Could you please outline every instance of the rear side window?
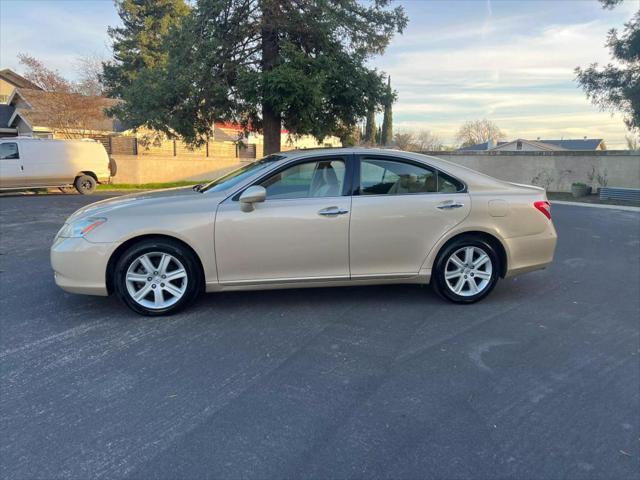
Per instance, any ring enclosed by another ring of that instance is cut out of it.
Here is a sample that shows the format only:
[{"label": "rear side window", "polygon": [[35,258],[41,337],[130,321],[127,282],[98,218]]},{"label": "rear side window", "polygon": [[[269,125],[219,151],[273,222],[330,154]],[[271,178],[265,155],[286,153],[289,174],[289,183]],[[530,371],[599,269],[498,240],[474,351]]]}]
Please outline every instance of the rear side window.
[{"label": "rear side window", "polygon": [[464,184],[458,180],[442,172],[438,172],[438,192],[443,193],[451,193],[462,192],[465,188]]},{"label": "rear side window", "polygon": [[401,161],[366,157],[361,160],[360,167],[360,195],[398,195],[422,193],[454,193],[464,191],[465,187],[463,183],[449,175],[436,170],[430,167]]},{"label": "rear side window", "polygon": [[361,162],[360,195],[398,195],[418,193],[432,193],[437,191],[437,175],[433,169],[403,162],[370,158],[364,158]]},{"label": "rear side window", "polygon": [[7,143],[0,143],[0,160],[19,159],[19,153],[17,143],[5,142]]}]

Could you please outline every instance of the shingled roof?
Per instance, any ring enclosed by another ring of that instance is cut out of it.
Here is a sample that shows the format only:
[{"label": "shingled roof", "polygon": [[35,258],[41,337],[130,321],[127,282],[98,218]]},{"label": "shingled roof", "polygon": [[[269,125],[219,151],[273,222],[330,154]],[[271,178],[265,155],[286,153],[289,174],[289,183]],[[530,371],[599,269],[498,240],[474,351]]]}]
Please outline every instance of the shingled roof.
[{"label": "shingled roof", "polygon": [[108,117],[104,110],[115,105],[120,101],[113,99],[94,96],[85,96],[73,93],[50,92],[34,89],[16,88],[9,101],[10,105],[16,108],[10,122],[14,124],[18,116],[33,127],[50,127],[49,123],[58,108],[62,112],[61,105],[76,105],[75,112],[84,114],[84,123],[83,128],[102,131],[120,131],[118,120]]}]

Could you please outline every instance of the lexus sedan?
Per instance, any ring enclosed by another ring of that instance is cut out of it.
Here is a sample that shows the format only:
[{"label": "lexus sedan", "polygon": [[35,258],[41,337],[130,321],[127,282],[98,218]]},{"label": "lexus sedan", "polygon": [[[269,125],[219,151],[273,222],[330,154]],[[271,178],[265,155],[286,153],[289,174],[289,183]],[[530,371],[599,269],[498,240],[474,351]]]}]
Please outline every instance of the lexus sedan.
[{"label": "lexus sedan", "polygon": [[457,303],[473,303],[487,296],[500,278],[540,269],[552,262],[557,239],[544,189],[502,181],[435,157],[400,151],[368,149],[297,150],[269,156],[247,165],[205,185],[132,194],[87,205],[70,216],[57,234],[50,254],[57,285],[69,292],[104,296],[114,293],[131,309],[143,315],[169,315],[190,304],[202,292],[238,290],[385,284],[430,284],[441,297]]}]

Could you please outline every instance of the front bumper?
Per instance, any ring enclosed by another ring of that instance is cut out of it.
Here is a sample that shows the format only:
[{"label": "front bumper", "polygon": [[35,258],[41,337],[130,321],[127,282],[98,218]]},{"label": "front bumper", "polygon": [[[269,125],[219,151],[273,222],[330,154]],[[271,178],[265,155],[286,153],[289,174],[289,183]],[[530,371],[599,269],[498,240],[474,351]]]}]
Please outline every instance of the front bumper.
[{"label": "front bumper", "polygon": [[106,271],[109,258],[118,245],[117,243],[92,243],[83,238],[57,238],[50,250],[50,258],[56,284],[65,291],[73,293],[104,296],[108,295],[106,283]]}]

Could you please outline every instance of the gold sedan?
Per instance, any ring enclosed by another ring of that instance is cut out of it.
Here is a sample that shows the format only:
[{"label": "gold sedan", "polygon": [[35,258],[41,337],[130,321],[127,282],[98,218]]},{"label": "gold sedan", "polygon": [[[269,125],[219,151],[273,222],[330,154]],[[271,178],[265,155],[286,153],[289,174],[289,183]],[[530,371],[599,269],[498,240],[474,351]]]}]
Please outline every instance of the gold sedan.
[{"label": "gold sedan", "polygon": [[544,189],[505,182],[435,157],[390,150],[360,149],[333,149],[329,150],[301,150],[269,156],[241,168],[206,185],[133,194],[94,203],[75,212],[62,226],[51,249],[51,261],[57,285],[68,292],[106,296],[115,292],[132,310],[145,315],[171,314],[188,305],[203,291],[241,290],[402,283],[432,284],[438,295],[457,303],[472,303],[487,296],[500,278],[543,268],[552,261],[557,239]]}]

